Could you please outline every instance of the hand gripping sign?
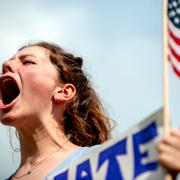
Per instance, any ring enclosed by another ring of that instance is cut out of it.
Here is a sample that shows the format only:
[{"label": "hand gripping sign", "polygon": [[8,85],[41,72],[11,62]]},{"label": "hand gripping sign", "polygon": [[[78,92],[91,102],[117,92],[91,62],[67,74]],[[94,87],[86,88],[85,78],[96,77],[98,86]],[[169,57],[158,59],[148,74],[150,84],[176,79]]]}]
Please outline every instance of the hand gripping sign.
[{"label": "hand gripping sign", "polygon": [[154,180],[159,179],[163,179],[164,175],[164,171],[160,166],[158,162],[158,158],[157,154],[156,145],[161,137],[163,132],[162,115],[162,109],[161,109],[138,124],[126,132],[114,138],[99,146],[89,153],[80,158],[64,168],[56,171],[48,176],[47,180],[131,180],[135,179],[139,180],[146,179],[152,179]]}]

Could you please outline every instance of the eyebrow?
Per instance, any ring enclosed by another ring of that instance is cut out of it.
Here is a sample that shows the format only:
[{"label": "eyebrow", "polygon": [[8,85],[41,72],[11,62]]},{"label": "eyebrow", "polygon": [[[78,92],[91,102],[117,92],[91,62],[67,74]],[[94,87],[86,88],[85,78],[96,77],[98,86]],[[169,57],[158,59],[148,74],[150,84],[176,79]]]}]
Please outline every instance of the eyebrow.
[{"label": "eyebrow", "polygon": [[37,57],[31,54],[22,54],[17,57],[20,59],[22,59],[28,56],[35,57]]},{"label": "eyebrow", "polygon": [[[21,54],[16,56],[20,59],[22,59],[28,56],[35,57],[37,57],[31,54]],[[9,60],[13,60],[17,57],[15,56],[14,56],[9,59]]]}]

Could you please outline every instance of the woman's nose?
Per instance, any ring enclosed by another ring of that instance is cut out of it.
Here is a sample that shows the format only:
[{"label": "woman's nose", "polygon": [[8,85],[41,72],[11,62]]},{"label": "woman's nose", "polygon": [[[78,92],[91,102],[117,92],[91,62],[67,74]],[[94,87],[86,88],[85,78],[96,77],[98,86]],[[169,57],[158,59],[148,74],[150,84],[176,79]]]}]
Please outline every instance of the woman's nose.
[{"label": "woman's nose", "polygon": [[11,73],[15,72],[15,68],[11,62],[7,61],[3,64],[2,68],[3,66],[2,71],[3,74],[9,72],[13,72]]}]

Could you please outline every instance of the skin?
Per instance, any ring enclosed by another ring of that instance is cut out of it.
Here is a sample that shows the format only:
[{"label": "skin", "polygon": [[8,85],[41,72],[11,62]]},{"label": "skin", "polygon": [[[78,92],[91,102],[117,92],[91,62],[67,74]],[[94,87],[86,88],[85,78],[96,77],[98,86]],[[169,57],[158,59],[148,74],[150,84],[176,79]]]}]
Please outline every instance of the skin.
[{"label": "skin", "polygon": [[[64,84],[60,82],[58,73],[54,66],[51,63],[48,56],[49,55],[49,51],[41,47],[35,46],[26,48],[18,52],[3,64],[3,74],[1,78],[5,76],[10,76],[15,79],[20,89],[20,93],[11,107],[3,109],[3,105],[0,105],[1,112],[0,115],[1,123],[10,126],[14,126],[17,130],[20,136],[21,156],[21,163],[12,179],[18,179],[15,177],[21,177],[21,180],[43,179],[46,175],[72,153],[78,149],[79,147],[70,142],[65,135],[62,122],[63,118],[63,113],[66,107],[66,103],[70,101],[76,94],[76,88],[71,84]],[[171,171],[174,177],[176,176],[178,171],[180,171],[180,130],[176,129],[171,131],[167,136],[165,136],[158,146],[159,158],[160,163]],[[32,170],[31,175],[23,175],[30,170]],[[36,166],[40,161],[44,162]]]},{"label": "skin", "polygon": [[159,142],[157,149],[158,147],[159,156],[159,160],[162,165],[163,166],[172,174],[173,178],[174,179],[175,179],[178,173],[179,171],[180,173],[180,129],[172,129],[167,135],[166,134],[160,143]]},{"label": "skin", "polygon": [[[0,119],[2,124],[16,127],[20,137],[21,155],[21,163],[13,178],[14,179],[21,176],[21,179],[42,179],[53,169],[58,165],[73,152],[79,148],[79,147],[71,143],[64,134],[63,124],[62,126],[63,114],[67,102],[71,100],[76,94],[76,88],[71,84],[64,84],[59,81],[58,77],[58,73],[54,66],[51,63],[48,57],[49,51],[41,47],[34,46],[26,48],[20,51],[14,56],[8,60],[3,65],[3,76],[10,76],[15,79],[20,89],[20,93],[15,102],[9,109],[1,109]],[[34,167],[30,175],[24,177],[23,175]],[[42,159],[43,163],[36,166]]]}]

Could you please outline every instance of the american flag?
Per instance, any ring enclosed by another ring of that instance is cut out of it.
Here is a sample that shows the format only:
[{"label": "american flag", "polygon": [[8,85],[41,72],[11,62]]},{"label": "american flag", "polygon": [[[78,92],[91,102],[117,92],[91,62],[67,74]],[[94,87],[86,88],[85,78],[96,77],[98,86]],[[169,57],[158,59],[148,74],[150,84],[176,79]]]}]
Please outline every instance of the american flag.
[{"label": "american flag", "polygon": [[180,0],[168,0],[168,60],[169,60],[176,75],[180,78]]}]

